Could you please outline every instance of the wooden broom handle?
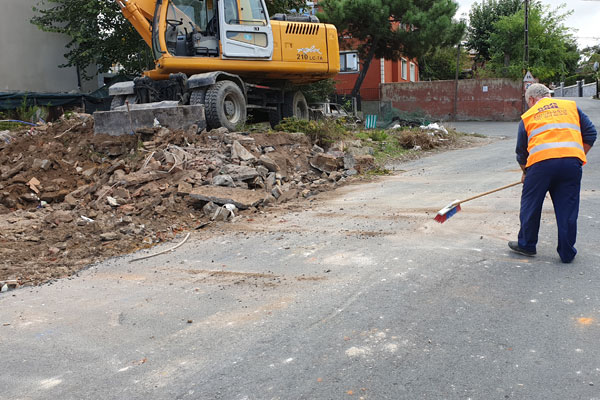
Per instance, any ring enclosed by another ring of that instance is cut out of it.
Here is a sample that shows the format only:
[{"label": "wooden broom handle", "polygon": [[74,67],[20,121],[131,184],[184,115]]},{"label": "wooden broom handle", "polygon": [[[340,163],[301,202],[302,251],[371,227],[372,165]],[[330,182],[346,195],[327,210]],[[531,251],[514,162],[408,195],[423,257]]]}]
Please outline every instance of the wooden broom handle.
[{"label": "wooden broom handle", "polygon": [[518,185],[522,183],[521,181],[518,181],[492,190],[482,193],[455,203],[455,204],[459,204],[473,200],[495,192],[499,191]]}]

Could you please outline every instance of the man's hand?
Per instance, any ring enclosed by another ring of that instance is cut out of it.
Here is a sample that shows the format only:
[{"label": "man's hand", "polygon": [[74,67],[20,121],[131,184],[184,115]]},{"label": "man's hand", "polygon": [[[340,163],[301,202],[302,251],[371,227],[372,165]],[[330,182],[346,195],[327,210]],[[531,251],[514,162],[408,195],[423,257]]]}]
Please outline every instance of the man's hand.
[{"label": "man's hand", "polygon": [[525,178],[526,174],[526,166],[524,165],[520,165],[520,169],[521,168],[523,172],[522,174],[521,183],[524,183]]}]

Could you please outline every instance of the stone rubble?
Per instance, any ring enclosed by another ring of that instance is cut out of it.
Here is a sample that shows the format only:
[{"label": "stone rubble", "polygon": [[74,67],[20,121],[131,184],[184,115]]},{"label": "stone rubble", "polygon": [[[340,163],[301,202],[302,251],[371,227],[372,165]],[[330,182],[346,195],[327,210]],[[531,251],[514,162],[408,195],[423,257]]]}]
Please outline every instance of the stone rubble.
[{"label": "stone rubble", "polygon": [[39,283],[55,277],[69,275],[92,261],[128,252],[173,238],[180,231],[193,228],[204,221],[232,221],[242,212],[257,212],[261,208],[311,196],[344,183],[347,177],[374,167],[374,157],[351,152],[352,148],[361,149],[360,141],[328,151],[311,143],[307,135],[296,133],[230,133],[224,128],[196,134],[193,127],[186,131],[172,131],[163,127],[139,129],[135,135],[121,136],[93,135],[93,117],[76,113],[73,118],[2,136],[6,140],[0,143],[0,213],[5,215],[0,221],[0,279],[11,279],[20,283]]}]

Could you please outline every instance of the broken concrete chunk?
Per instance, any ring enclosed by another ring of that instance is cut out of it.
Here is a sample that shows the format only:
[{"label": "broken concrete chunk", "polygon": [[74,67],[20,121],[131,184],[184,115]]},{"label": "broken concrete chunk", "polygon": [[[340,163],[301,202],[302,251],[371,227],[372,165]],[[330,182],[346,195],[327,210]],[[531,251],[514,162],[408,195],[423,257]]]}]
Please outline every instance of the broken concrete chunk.
[{"label": "broken concrete chunk", "polygon": [[278,200],[280,203],[289,201],[298,197],[299,191],[296,189],[290,189],[286,191],[278,198]]},{"label": "broken concrete chunk", "polygon": [[264,195],[260,193],[253,191],[236,188],[208,186],[204,186],[199,188],[195,188],[190,194],[190,197],[197,200],[219,204],[223,205],[229,203],[233,204],[240,209],[246,209],[260,203]]},{"label": "broken concrete chunk", "polygon": [[265,167],[270,171],[272,172],[276,172],[280,170],[280,168],[278,164],[270,157],[266,155],[261,155],[259,159],[259,163]]},{"label": "broken concrete chunk", "polygon": [[72,214],[70,212],[66,211],[62,211],[58,210],[60,211],[55,211],[47,216],[46,216],[45,220],[46,222],[59,224],[60,223],[67,223],[72,222],[74,218]]},{"label": "broken concrete chunk", "polygon": [[83,171],[82,174],[85,177],[90,178],[97,173],[97,169],[93,167]]},{"label": "broken concrete chunk", "polygon": [[369,155],[361,155],[359,156],[355,156],[356,164],[355,168],[359,173],[363,173],[373,168],[375,164],[375,161],[373,156]]},{"label": "broken concrete chunk", "polygon": [[177,194],[181,194],[179,195],[185,194],[189,194],[192,190],[192,186],[190,183],[184,182],[179,182],[179,185],[177,185]]},{"label": "broken concrete chunk", "polygon": [[131,173],[123,176],[122,180],[125,186],[141,185],[148,182],[162,178],[165,174],[162,174],[157,171],[153,171],[143,172],[142,171]]},{"label": "broken concrete chunk", "polygon": [[348,170],[354,168],[356,164],[356,161],[353,155],[351,154],[346,154],[343,158],[343,163],[344,169]]},{"label": "broken concrete chunk", "polygon": [[283,193],[283,192],[280,186],[276,186],[272,188],[271,193],[272,194],[274,198],[279,199],[279,198]]},{"label": "broken concrete chunk", "polygon": [[119,233],[115,232],[105,232],[100,235],[100,239],[103,241],[111,241],[118,240],[120,237]]},{"label": "broken concrete chunk", "polygon": [[49,160],[46,159],[42,160],[40,167],[43,170],[48,170],[51,166],[52,162]]},{"label": "broken concrete chunk", "polygon": [[213,177],[211,182],[213,186],[218,186],[235,187],[235,185],[233,179],[230,175],[224,174],[222,175],[217,175]]},{"label": "broken concrete chunk", "polygon": [[265,167],[262,165],[260,165],[256,167],[256,169],[259,175],[264,179],[266,178],[269,172],[269,170]]},{"label": "broken concrete chunk", "polygon": [[[241,135],[237,133],[229,133],[225,127],[226,132],[223,137],[223,141],[227,144],[233,144],[234,141],[238,141],[241,145],[246,144],[250,145],[255,143],[255,139],[249,136]],[[222,128],[218,128],[213,130],[208,133],[213,134],[213,132],[220,133]]]},{"label": "broken concrete chunk", "polygon": [[319,146],[315,144],[314,144],[312,148],[312,151],[316,153],[324,153],[324,149]]},{"label": "broken concrete chunk", "polygon": [[257,159],[254,155],[241,145],[239,141],[235,140],[234,140],[232,145],[231,154],[232,159],[239,159],[243,161],[252,161]]},{"label": "broken concrete chunk", "polygon": [[243,181],[252,179],[259,175],[256,169],[251,167],[231,164],[221,167],[221,174],[231,175],[229,176],[235,181]]},{"label": "broken concrete chunk", "polygon": [[267,190],[269,192],[276,183],[276,174],[273,172],[269,174],[265,180],[265,186]]},{"label": "broken concrete chunk", "polygon": [[322,153],[317,153],[310,161],[310,165],[320,171],[329,173],[338,169],[338,159],[334,155]]},{"label": "broken concrete chunk", "polygon": [[334,171],[330,173],[328,178],[332,181],[334,181],[334,182],[338,180],[343,176],[341,172],[337,171]]},{"label": "broken concrete chunk", "polygon": [[211,220],[216,221],[227,221],[233,217],[234,216],[233,212],[228,209],[224,206],[222,207],[217,208],[215,212],[211,218]]},{"label": "broken concrete chunk", "polygon": [[16,175],[22,170],[24,169],[26,165],[25,162],[21,162],[17,164],[17,165],[1,175],[1,180],[6,180],[11,178]]},{"label": "broken concrete chunk", "polygon": [[205,216],[210,217],[212,217],[215,213],[215,211],[220,207],[215,204],[212,201],[207,203],[203,206],[202,210]]},{"label": "broken concrete chunk", "polygon": [[107,203],[111,206],[114,207],[118,207],[119,205],[118,201],[113,197],[111,196],[106,196]]}]

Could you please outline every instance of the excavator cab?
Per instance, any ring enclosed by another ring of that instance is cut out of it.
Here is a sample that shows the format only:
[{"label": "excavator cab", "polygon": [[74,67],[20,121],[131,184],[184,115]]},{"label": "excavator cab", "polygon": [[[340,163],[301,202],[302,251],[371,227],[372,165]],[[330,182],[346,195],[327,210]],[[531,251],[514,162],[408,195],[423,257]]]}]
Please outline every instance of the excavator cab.
[{"label": "excavator cab", "polygon": [[[166,0],[161,3],[157,3],[157,8],[154,16],[153,43],[154,54],[157,59],[162,55],[164,50],[160,48],[160,40],[159,35],[164,35],[167,53],[175,57],[216,57],[236,59],[271,59],[273,52],[273,34],[265,4],[263,0]],[[161,18],[166,22],[161,24]]]}]

